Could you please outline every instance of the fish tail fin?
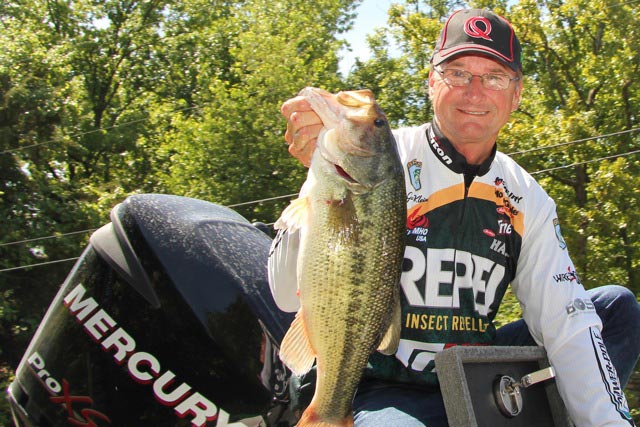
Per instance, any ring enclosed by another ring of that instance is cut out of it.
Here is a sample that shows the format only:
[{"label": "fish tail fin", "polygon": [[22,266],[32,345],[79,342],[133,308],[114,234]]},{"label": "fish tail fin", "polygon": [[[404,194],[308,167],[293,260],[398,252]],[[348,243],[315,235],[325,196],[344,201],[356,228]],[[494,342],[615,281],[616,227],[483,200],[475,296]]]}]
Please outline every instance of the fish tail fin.
[{"label": "fish tail fin", "polygon": [[280,358],[291,371],[297,375],[302,375],[306,373],[312,368],[315,358],[315,353],[312,348],[308,338],[307,332],[303,321],[302,308],[297,313],[289,329],[282,340],[279,354]]},{"label": "fish tail fin", "polygon": [[317,412],[312,401],[311,403],[303,413],[297,424],[297,427],[354,427],[354,420],[352,414],[342,419],[335,420],[325,420],[320,417]]}]

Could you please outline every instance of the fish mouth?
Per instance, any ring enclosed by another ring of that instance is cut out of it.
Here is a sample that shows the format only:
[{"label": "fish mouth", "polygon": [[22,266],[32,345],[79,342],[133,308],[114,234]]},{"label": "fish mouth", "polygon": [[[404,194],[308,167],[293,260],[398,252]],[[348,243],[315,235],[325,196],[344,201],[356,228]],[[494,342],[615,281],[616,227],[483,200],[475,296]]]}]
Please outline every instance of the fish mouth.
[{"label": "fish mouth", "polygon": [[326,148],[323,144],[318,144],[317,148],[329,167],[332,167],[336,174],[343,179],[349,184],[359,185],[360,183],[355,179],[341,166],[337,163],[338,159],[332,156],[330,152]]},{"label": "fish mouth", "polygon": [[358,182],[352,177],[340,166],[334,163],[334,167],[339,176],[340,176],[346,180],[351,183],[358,184]]},{"label": "fish mouth", "polygon": [[348,189],[354,194],[362,194],[372,190],[377,184],[370,185],[356,180],[340,166],[336,164],[332,164],[338,176],[344,180]]}]

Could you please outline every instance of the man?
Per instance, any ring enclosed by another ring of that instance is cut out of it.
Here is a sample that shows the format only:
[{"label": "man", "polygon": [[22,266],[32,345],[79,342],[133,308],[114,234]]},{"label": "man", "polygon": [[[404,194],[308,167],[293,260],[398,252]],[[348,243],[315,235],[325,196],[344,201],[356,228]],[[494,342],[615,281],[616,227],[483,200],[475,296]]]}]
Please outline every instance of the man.
[{"label": "man", "polygon": [[[446,417],[435,373],[434,354],[451,345],[543,345],[557,374],[556,383],[574,423],[578,426],[633,425],[622,390],[640,354],[640,308],[632,293],[622,287],[608,286],[585,292],[573,265],[560,232],[555,205],[533,178],[495,147],[499,132],[521,101],[522,87],[521,46],[509,22],[487,10],[465,10],[456,12],[447,20],[438,40],[431,61],[429,91],[434,113],[433,123],[393,131],[404,167],[407,192],[407,245],[401,283],[403,331],[399,348],[394,357],[374,353],[354,401],[355,426],[447,426]],[[322,122],[303,97],[294,98],[284,103],[281,110],[288,122],[285,136],[291,154],[308,166]],[[295,290],[284,285],[296,252],[296,235],[277,240],[269,263],[273,295],[281,309],[296,310]],[[522,306],[524,319],[496,331],[492,322],[509,283]]]}]

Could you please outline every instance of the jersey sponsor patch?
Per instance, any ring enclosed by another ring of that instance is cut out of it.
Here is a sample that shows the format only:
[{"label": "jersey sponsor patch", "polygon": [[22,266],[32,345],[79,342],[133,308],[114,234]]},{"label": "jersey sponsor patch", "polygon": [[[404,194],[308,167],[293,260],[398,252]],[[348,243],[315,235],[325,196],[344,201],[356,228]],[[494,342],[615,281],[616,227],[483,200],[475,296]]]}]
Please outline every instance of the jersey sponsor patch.
[{"label": "jersey sponsor patch", "polygon": [[568,317],[573,317],[582,314],[595,312],[595,308],[593,303],[590,299],[586,298],[577,298],[569,303],[565,307]]},{"label": "jersey sponsor patch", "polygon": [[403,272],[401,278],[401,287],[409,304],[415,307],[423,307],[457,309],[461,308],[460,292],[464,289],[473,290],[475,310],[482,316],[488,316],[490,305],[494,302],[497,289],[505,277],[505,267],[489,259],[462,250],[429,248],[426,255],[419,249],[408,245],[404,256],[411,268]]},{"label": "jersey sponsor patch", "polygon": [[553,225],[555,232],[556,237],[559,243],[560,248],[564,250],[565,249],[567,248],[567,245],[561,233],[560,226],[558,218],[554,218],[553,221]]},{"label": "jersey sponsor patch", "polygon": [[416,159],[412,159],[407,165],[408,176],[411,184],[413,188],[417,191],[422,188],[421,177],[422,166],[422,162]]},{"label": "jersey sponsor patch", "polygon": [[623,419],[630,422],[630,425],[634,425],[632,418],[630,414],[627,402],[615,368],[609,356],[601,335],[595,327],[590,328],[592,342],[595,354],[597,358],[602,380],[614,406]]}]

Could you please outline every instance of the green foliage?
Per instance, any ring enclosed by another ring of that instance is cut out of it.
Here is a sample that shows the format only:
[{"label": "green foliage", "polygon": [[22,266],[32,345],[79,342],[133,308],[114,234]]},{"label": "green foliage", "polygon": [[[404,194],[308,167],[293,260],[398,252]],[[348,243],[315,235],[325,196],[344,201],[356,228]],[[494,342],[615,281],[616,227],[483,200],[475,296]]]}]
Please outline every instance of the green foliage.
[{"label": "green foliage", "polygon": [[[639,82],[636,71],[640,65],[639,44],[632,36],[636,31],[637,10],[630,5],[621,4],[614,7],[606,2],[572,0],[560,2],[530,1],[520,1],[512,10],[510,18],[520,34],[523,45],[526,80],[524,100],[514,122],[503,134],[509,148],[504,151],[525,151],[516,159],[531,172],[542,172],[537,177],[557,203],[564,233],[579,271],[588,287],[610,282],[623,284],[638,293],[640,289],[637,260],[638,249],[637,228],[625,222],[634,214],[628,210],[639,203],[638,192],[633,189],[638,175],[638,149],[640,138],[634,130],[637,126]],[[620,159],[608,161],[604,158],[618,155]],[[622,185],[615,191],[615,183]]]},{"label": "green foliage", "polygon": [[508,289],[504,296],[499,310],[494,321],[496,328],[498,328],[521,318],[522,316],[522,311],[520,306],[511,288]]},{"label": "green foliage", "polygon": [[366,88],[371,89],[376,95],[376,100],[384,110],[393,126],[412,125],[423,123],[429,119],[430,113],[430,104],[427,99],[424,81],[419,78],[411,78],[412,68],[406,56],[395,58],[391,56],[388,46],[388,38],[382,31],[368,38],[373,53],[372,58],[366,62],[356,59],[353,72],[346,79],[346,87],[355,89]]},{"label": "green foliage", "polygon": [[[0,399],[0,427],[13,427],[13,422],[11,416],[8,400],[3,398],[4,399]],[[10,367],[3,363],[0,366],[0,390],[6,390],[10,383],[13,379],[13,371]]]},{"label": "green foliage", "polygon": [[[193,114],[173,117],[171,125],[158,139],[165,166],[157,174],[158,183],[165,191],[212,201],[224,205],[232,205],[262,198],[272,198],[297,191],[306,175],[304,169],[291,158],[285,148],[282,137],[284,122],[279,113],[280,104],[306,85],[317,85],[334,91],[338,86],[336,53],[340,46],[334,35],[341,30],[341,16],[350,10],[350,5],[329,1],[312,3],[300,1],[295,4],[258,1],[245,3],[241,10],[230,11],[222,24],[226,30],[213,36],[237,34],[231,42],[219,43],[225,47],[223,55],[203,55],[211,41],[210,37],[199,37],[187,46],[179,44],[180,52],[165,51],[167,57],[183,54],[186,48],[190,57],[199,57],[199,62],[191,68],[192,76],[203,76],[199,85],[198,108]],[[237,208],[239,212],[251,220],[274,222],[286,201]],[[210,22],[206,27],[192,30],[208,32],[215,22]],[[202,16],[197,22],[206,22],[209,16]],[[319,9],[322,13],[318,20]]]}]

